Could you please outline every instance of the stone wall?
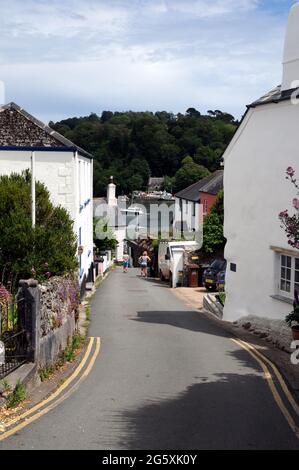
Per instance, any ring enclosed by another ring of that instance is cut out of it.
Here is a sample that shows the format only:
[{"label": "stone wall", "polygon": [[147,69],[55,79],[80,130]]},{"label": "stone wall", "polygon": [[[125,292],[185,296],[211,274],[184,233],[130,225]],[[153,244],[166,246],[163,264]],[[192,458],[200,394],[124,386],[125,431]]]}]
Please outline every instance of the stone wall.
[{"label": "stone wall", "polygon": [[277,347],[287,352],[292,352],[290,345],[293,340],[291,330],[287,325],[284,320],[276,320],[250,315],[251,316],[243,317],[235,323],[237,324],[255,335],[260,337],[273,344]]},{"label": "stone wall", "polygon": [[60,327],[65,323],[69,316],[73,316],[77,319],[79,303],[79,285],[76,273],[72,276],[58,277],[54,277],[39,286],[40,292],[40,337],[43,337],[47,335],[51,332]]},{"label": "stone wall", "polygon": [[76,328],[79,312],[79,285],[77,275],[75,274],[71,276],[59,277],[53,277],[48,281],[39,286],[40,296],[40,326],[39,357],[38,362],[40,367],[50,366],[55,364],[60,352],[65,349]]}]

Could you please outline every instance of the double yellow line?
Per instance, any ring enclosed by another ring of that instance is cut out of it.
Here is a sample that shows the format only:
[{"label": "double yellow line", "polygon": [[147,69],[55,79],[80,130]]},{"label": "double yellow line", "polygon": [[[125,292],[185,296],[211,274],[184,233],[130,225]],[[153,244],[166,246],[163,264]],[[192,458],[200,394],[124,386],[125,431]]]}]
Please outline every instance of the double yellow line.
[{"label": "double yellow line", "polygon": [[293,418],[288,409],[285,405],[277,388],[274,382],[273,377],[270,370],[268,366],[270,366],[288,402],[298,418],[299,416],[299,407],[290,392],[281,374],[275,365],[251,344],[239,339],[235,339],[231,338],[232,341],[247,351],[256,361],[259,364],[263,371],[264,376],[268,384],[275,401],[293,432],[299,440],[299,430]]},{"label": "double yellow line", "polygon": [[[91,371],[100,350],[100,338],[91,337],[84,355],[80,363],[76,369],[66,381],[52,394],[47,398],[18,416],[5,423],[5,429],[9,430],[0,433],[0,441],[4,440],[33,422],[50,411],[70,396],[80,385],[84,381]],[[89,361],[84,371],[83,369],[87,362]],[[71,385],[74,380],[75,384]]]}]

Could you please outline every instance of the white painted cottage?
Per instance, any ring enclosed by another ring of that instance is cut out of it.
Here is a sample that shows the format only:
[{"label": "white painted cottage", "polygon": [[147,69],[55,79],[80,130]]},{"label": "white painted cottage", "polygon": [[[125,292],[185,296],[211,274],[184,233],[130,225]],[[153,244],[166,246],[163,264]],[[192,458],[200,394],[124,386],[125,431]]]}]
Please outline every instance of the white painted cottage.
[{"label": "white painted cottage", "polygon": [[294,91],[299,85],[299,3],[291,8],[284,52],[282,85],[272,91],[249,106],[240,126],[224,155],[225,235],[227,239],[225,254],[228,264],[226,280],[227,299],[224,311],[224,319],[232,321],[249,314],[281,320],[290,311],[295,287],[299,289],[299,251],[290,249],[285,233],[280,226],[278,215],[282,210],[291,209],[291,202],[295,195],[293,186],[285,179],[286,169],[291,166],[299,171],[299,107],[292,98]]},{"label": "white painted cottage", "polygon": [[91,155],[61,135],[32,116],[14,103],[0,107],[0,174],[9,176],[12,172],[19,173],[27,169],[31,169],[32,156],[34,159],[35,178],[45,184],[49,191],[52,201],[56,205],[60,205],[68,210],[74,222],[74,228],[79,244],[84,250],[79,250],[80,282],[83,288],[91,270],[93,258],[93,163]]}]

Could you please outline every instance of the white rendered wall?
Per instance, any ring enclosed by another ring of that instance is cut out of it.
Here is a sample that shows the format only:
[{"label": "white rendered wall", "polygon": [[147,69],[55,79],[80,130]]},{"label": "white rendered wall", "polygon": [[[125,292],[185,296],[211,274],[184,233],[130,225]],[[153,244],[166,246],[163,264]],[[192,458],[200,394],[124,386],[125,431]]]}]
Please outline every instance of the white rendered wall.
[{"label": "white rendered wall", "polygon": [[[226,281],[227,298],[224,311],[224,319],[232,321],[250,314],[282,320],[292,307],[286,303],[270,297],[278,292],[278,281],[276,268],[277,256],[270,248],[271,245],[289,249],[284,231],[280,227],[278,215],[282,210],[291,209],[291,202],[296,193],[285,177],[286,167],[293,166],[299,173],[298,133],[299,125],[299,107],[286,102],[276,104],[269,104],[250,110],[225,154],[224,178],[225,234],[227,241],[225,256],[228,262]],[[230,263],[236,263],[237,273],[230,271]]]},{"label": "white rendered wall", "polygon": [[[72,152],[47,152],[35,152],[35,161],[36,179],[45,184],[49,191],[52,202],[56,205],[60,205],[68,210],[74,219],[75,213],[75,206],[73,194],[74,190],[74,165],[73,161],[74,157]],[[24,170],[31,168],[31,151],[4,151],[0,150],[0,175],[9,175],[13,172],[20,173]]]},{"label": "white rendered wall", "polygon": [[[194,213],[194,202],[179,198],[175,196],[175,219],[174,224],[175,222],[176,231],[181,231],[180,223],[183,218],[184,227],[188,226],[189,230],[198,230],[200,222],[199,218],[200,208],[200,204],[195,202],[195,216]],[[180,199],[183,202],[181,207],[180,204]],[[182,212],[181,208],[182,207]]]},{"label": "white rendered wall", "polygon": [[[81,228],[81,236],[84,249],[81,259],[81,265],[82,273],[87,275],[91,263],[93,258],[93,216],[92,201],[93,197],[92,188],[92,160],[79,156],[77,161],[81,166],[82,173],[76,172],[76,159],[73,152],[57,152],[45,151],[47,152],[35,151],[35,163],[36,179],[44,183],[50,193],[51,201],[56,205],[60,205],[69,211],[70,215],[74,221],[74,230],[78,239],[79,235],[79,228]],[[20,173],[24,170],[31,168],[31,151],[1,151],[0,152],[0,175],[9,175],[12,173]],[[80,203],[84,207],[80,211]],[[81,194],[78,188],[81,187]]]},{"label": "white rendered wall", "polygon": [[83,247],[83,251],[80,262],[80,278],[83,279],[84,275],[87,275],[91,264],[93,260],[93,208],[92,203],[93,197],[92,174],[92,160],[81,156],[77,156],[78,160],[78,174],[77,179],[78,183],[76,189],[79,193],[77,199],[79,204],[77,214],[77,224],[76,222],[77,229],[78,241]]}]

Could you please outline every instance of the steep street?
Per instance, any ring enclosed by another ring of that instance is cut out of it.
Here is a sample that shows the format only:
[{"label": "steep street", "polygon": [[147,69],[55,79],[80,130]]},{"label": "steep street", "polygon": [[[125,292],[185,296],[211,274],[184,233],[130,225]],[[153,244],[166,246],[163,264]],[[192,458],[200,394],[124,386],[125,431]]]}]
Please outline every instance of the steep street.
[{"label": "steep street", "polygon": [[260,367],[248,353],[231,340],[228,334],[197,312],[193,311],[164,284],[151,279],[140,279],[137,270],[131,270],[125,275],[117,268],[104,282],[98,290],[92,302],[91,336],[101,337],[101,350],[90,375],[73,395],[54,409],[10,438],[0,442],[0,450],[11,449],[299,449],[299,443],[275,402]]}]

